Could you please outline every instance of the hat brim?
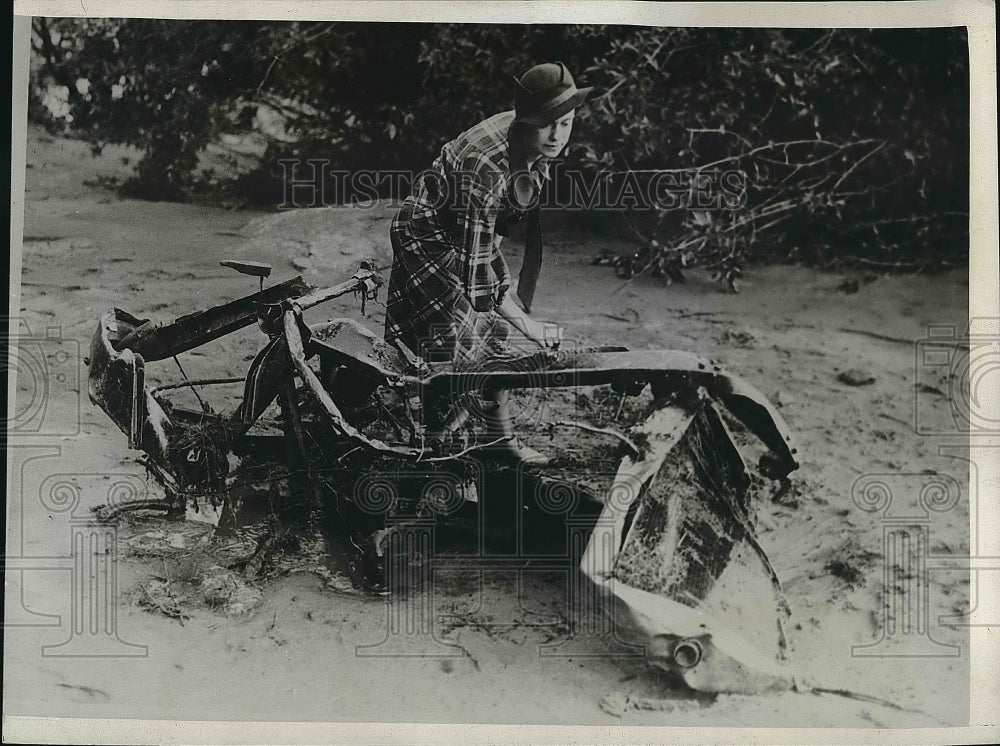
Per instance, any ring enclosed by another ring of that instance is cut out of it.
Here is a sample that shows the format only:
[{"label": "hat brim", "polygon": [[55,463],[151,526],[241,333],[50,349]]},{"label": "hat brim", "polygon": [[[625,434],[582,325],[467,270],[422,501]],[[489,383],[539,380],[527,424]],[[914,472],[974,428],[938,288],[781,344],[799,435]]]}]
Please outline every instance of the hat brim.
[{"label": "hat brim", "polygon": [[554,122],[562,117],[570,111],[579,107],[586,99],[593,89],[592,87],[578,88],[572,97],[550,109],[522,116],[516,115],[514,122],[538,126],[544,126]]}]

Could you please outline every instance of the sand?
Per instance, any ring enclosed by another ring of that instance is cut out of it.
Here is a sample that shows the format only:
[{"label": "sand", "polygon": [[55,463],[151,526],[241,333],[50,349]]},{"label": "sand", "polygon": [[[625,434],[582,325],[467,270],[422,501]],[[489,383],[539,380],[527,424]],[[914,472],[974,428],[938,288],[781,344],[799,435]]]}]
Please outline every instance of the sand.
[{"label": "sand", "polygon": [[[624,283],[590,261],[601,250],[628,247],[622,240],[558,223],[547,228],[547,258],[536,297],[536,316],[564,324],[568,338],[590,344],[625,344],[634,349],[678,348],[710,355],[772,397],[797,435],[802,464],[781,501],[760,506],[760,539],[781,578],[794,615],[789,630],[796,661],[807,678],[829,688],[866,692],[922,712],[907,712],[830,695],[708,696],[681,690],[635,658],[615,658],[606,640],[578,636],[548,656],[538,646],[567,638],[559,581],[543,573],[486,572],[482,579],[460,573],[439,587],[437,639],[406,637],[396,650],[411,657],[385,657],[375,645],[386,635],[385,599],[362,596],[316,572],[296,572],[258,582],[246,596],[248,612],[213,603],[189,603],[175,616],[142,599],[151,582],[202,582],[211,572],[196,563],[186,568],[134,548],[143,535],[154,546],[190,549],[208,536],[161,520],[120,529],[132,544],[119,543],[117,620],[120,639],[147,646],[149,655],[132,659],[43,657],[40,648],[66,639],[71,611],[68,565],[11,575],[7,623],[19,590],[27,610],[62,617],[62,626],[7,627],[4,682],[6,714],[122,718],[684,725],[894,727],[968,722],[968,610],[974,603],[967,571],[931,571],[926,604],[913,595],[907,569],[885,558],[887,515],[863,511],[851,498],[857,479],[877,473],[893,494],[892,515],[926,527],[933,555],[968,554],[971,494],[961,435],[919,435],[914,428],[953,432],[948,370],[915,366],[915,340],[924,338],[927,324],[967,324],[968,271],[907,277],[825,272],[794,266],[750,267],[737,295],[725,293],[701,270],[668,287],[648,277]],[[59,326],[65,344],[83,357],[99,316],[112,305],[161,321],[250,293],[256,282],[217,265],[230,257],[270,262],[277,282],[299,274],[314,284],[341,282],[367,258],[388,265],[388,207],[266,213],[201,204],[154,203],[119,198],[104,179],[126,174],[125,149],[110,149],[93,159],[84,143],[29,131],[21,308],[34,339]],[[82,512],[106,500],[108,484],[124,474],[157,495],[122,433],[86,398],[83,364],[48,396],[43,437],[14,439],[7,555],[67,557],[70,518],[39,503],[40,491],[51,474],[76,475]],[[253,329],[182,357],[187,375],[241,376],[262,337]],[[936,474],[961,491],[945,512],[920,511],[916,498]],[[310,311],[310,319],[347,315],[380,331],[383,309],[373,303],[365,320],[350,296]],[[905,636],[896,628],[907,609],[929,625]],[[884,639],[883,658],[852,655],[852,648]],[[178,371],[161,363],[149,376],[175,380]],[[866,385],[850,385],[846,371],[861,372]],[[511,240],[508,261],[519,267],[518,245]],[[19,379],[20,395],[30,398],[32,381]],[[203,597],[216,599],[222,578]]]}]

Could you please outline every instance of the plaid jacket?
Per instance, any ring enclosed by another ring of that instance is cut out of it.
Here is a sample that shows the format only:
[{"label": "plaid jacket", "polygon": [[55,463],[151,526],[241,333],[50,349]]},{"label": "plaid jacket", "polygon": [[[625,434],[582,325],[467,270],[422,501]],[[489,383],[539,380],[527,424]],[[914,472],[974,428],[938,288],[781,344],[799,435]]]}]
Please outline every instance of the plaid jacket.
[{"label": "plaid jacket", "polygon": [[[499,289],[509,287],[509,273],[499,249],[500,242],[496,230],[497,217],[506,209],[512,168],[508,138],[508,130],[514,118],[514,111],[509,111],[492,116],[463,133],[445,145],[432,167],[415,185],[411,218],[415,233],[427,235],[427,229],[442,228],[458,248],[460,259],[460,276],[465,293],[476,311],[488,311],[503,296]],[[548,176],[547,165],[543,160],[542,171],[532,170],[536,190],[541,188],[541,176]]]},{"label": "plaid jacket", "polygon": [[[510,273],[499,248],[506,218],[515,212],[507,195],[511,192],[511,154],[507,134],[515,114],[510,111],[491,116],[445,144],[431,168],[420,176],[393,223],[391,231],[394,257],[387,302],[386,338],[402,338],[410,344],[415,334],[426,339],[430,329],[459,323],[468,326],[475,314],[493,312],[510,286]],[[544,159],[530,172],[537,191],[543,178],[548,178],[548,165]],[[461,290],[462,299],[455,298],[455,289]]]}]

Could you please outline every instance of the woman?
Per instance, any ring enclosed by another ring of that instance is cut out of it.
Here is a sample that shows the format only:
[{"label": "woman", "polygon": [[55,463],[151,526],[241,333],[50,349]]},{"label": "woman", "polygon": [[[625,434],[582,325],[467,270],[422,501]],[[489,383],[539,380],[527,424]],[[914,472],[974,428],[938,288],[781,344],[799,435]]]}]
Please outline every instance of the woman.
[{"label": "woman", "polygon": [[[543,180],[548,178],[548,161],[563,151],[572,132],[575,109],[585,100],[591,88],[578,89],[563,63],[544,63],[531,68],[515,79],[515,110],[494,115],[445,144],[430,170],[421,174],[393,222],[390,233],[394,259],[389,281],[385,339],[400,342],[425,359],[459,364],[481,361],[506,349],[511,325],[542,348],[559,339],[559,328],[539,322],[528,315],[541,260],[539,198]],[[496,453],[536,465],[548,462],[543,455],[519,443],[513,436],[506,391],[483,391],[484,397],[496,403],[487,418],[490,434],[502,442]],[[517,288],[524,310],[509,295],[510,273],[498,246],[510,223],[528,217],[528,240]],[[431,437],[444,438],[449,428],[441,423],[427,422]]]}]

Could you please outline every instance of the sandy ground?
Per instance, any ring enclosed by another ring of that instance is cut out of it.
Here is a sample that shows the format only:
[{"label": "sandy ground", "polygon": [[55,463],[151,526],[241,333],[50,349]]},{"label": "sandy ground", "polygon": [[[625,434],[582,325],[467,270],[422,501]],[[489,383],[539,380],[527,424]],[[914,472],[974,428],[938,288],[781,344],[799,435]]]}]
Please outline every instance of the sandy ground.
[{"label": "sandy ground", "polygon": [[[52,384],[39,437],[18,437],[11,455],[8,557],[55,557],[8,579],[7,623],[6,631],[4,693],[6,714],[95,717],[666,725],[877,726],[960,724],[968,722],[968,628],[961,626],[971,598],[968,572],[933,571],[925,600],[905,592],[912,569],[885,553],[886,515],[863,512],[852,500],[852,486],[863,475],[879,474],[894,497],[890,515],[927,526],[931,555],[969,553],[969,478],[959,435],[918,436],[914,427],[953,432],[947,368],[915,367],[915,347],[929,324],[967,324],[968,272],[902,277],[824,273],[796,267],[751,268],[738,295],[725,294],[700,271],[670,288],[642,277],[622,288],[609,268],[590,266],[597,251],[625,247],[618,239],[588,236],[579,228],[548,228],[547,259],[536,302],[538,316],[563,323],[570,338],[592,344],[626,344],[633,349],[679,348],[710,355],[773,398],[800,439],[802,466],[782,502],[760,506],[761,538],[782,580],[794,615],[790,628],[797,664],[816,683],[885,697],[920,714],[828,695],[706,696],[678,690],[637,660],[610,657],[602,640],[574,639],[561,657],[540,656],[539,645],[565,637],[565,613],[553,580],[527,575],[519,592],[511,574],[486,573],[478,587],[472,577],[441,590],[455,618],[439,632],[441,651],[407,638],[399,649],[409,657],[357,656],[355,646],[376,644],[386,635],[386,602],[335,588],[321,575],[303,572],[271,579],[251,613],[239,615],[192,604],[178,620],[138,604],[143,584],[181,570],[154,552],[132,552],[138,538],[183,547],[204,535],[160,521],[120,528],[118,622],[120,639],[148,646],[148,656],[132,658],[53,658],[39,650],[68,638],[72,596],[67,562],[71,515],[38,502],[49,476],[73,474],[80,489],[79,513],[107,500],[107,483],[129,474],[145,485],[145,473],[111,421],[85,398],[85,366],[62,360],[69,374]],[[387,208],[265,213],[120,199],[102,179],[126,174],[121,150],[93,159],[83,144],[29,132],[21,306],[32,340],[59,326],[65,349],[83,356],[100,314],[113,305],[163,321],[253,291],[253,281],[217,266],[221,258],[238,257],[273,263],[277,281],[302,273],[309,282],[334,284],[352,274],[362,259],[388,260]],[[182,358],[187,375],[241,375],[259,342],[254,330]],[[917,495],[934,475],[952,479],[961,499],[941,513],[920,510]],[[660,698],[658,709],[609,714],[600,705],[607,694]],[[325,305],[320,314],[361,316],[353,298]],[[874,383],[848,387],[837,374],[853,369],[864,370]],[[884,657],[852,656],[852,648],[882,640]],[[375,305],[365,323],[380,331],[383,316]],[[22,375],[19,394],[30,401],[32,382]],[[899,633],[906,613],[916,620],[911,634]],[[519,266],[518,245],[510,242],[509,262]],[[195,580],[205,567],[185,570]],[[165,380],[178,372],[161,365]]]}]

